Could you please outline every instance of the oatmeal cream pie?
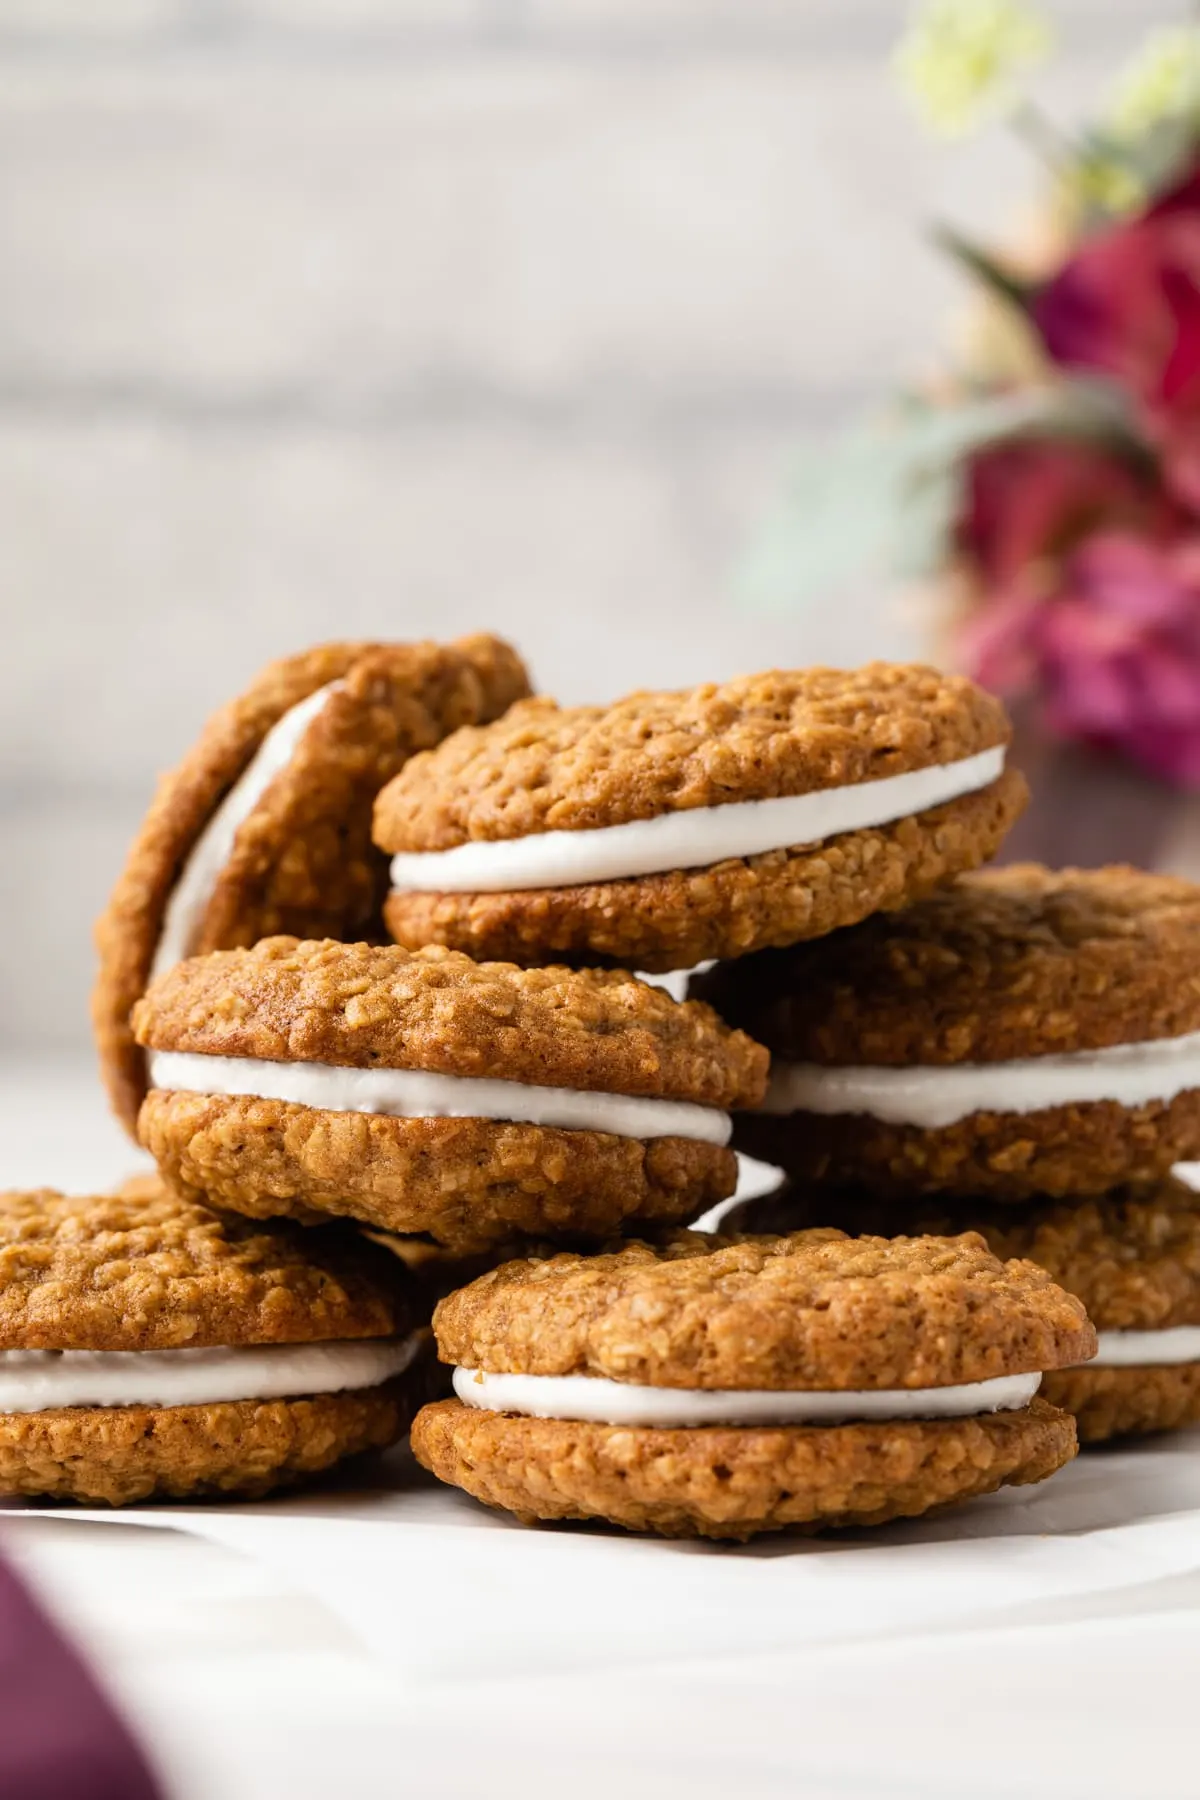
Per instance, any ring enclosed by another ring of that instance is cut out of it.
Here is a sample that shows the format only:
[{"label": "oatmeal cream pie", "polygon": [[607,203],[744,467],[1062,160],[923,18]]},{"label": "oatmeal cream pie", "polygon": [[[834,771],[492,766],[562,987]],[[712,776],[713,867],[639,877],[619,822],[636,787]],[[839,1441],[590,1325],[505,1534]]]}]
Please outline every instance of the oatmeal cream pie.
[{"label": "oatmeal cream pie", "polygon": [[267,667],[246,692],[215,714],[184,761],[162,780],[96,932],[101,964],[92,1010],[103,1070],[114,1106],[132,1131],[145,1086],[143,1059],[129,1028],[130,1009],[154,976],[189,954],[246,944],[279,931],[353,939],[384,934],[379,916],[386,883],[386,861],[369,841],[374,796],[413,753],[433,746],[459,726],[492,720],[528,691],[527,675],[515,652],[497,638],[479,634],[449,645],[345,643],[324,645]]},{"label": "oatmeal cream pie", "polygon": [[1178,1179],[1170,1178],[1072,1202],[1044,1200],[1019,1209],[964,1197],[897,1206],[859,1192],[838,1193],[791,1182],[774,1195],[742,1203],[722,1220],[722,1230],[779,1231],[827,1223],[857,1235],[889,1232],[942,1234],[970,1229],[982,1234],[997,1257],[1021,1257],[1036,1263],[1084,1304],[1098,1334],[1098,1353],[1087,1365],[1046,1374],[1042,1396],[1074,1414],[1082,1443],[1200,1424],[1200,1194]]},{"label": "oatmeal cream pie", "polygon": [[455,1398],[424,1407],[412,1425],[412,1449],[433,1474],[526,1521],[591,1518],[666,1535],[745,1539],[761,1531],[875,1524],[1050,1475],[1076,1453],[1074,1422],[1036,1393],[1043,1373],[1090,1357],[1096,1341],[1081,1304],[1026,1261],[1001,1263],[978,1236],[911,1240],[851,1239],[829,1230],[727,1241],[685,1232],[656,1248],[637,1243],[609,1254],[511,1262],[443,1300],[433,1316],[440,1357],[454,1366]]},{"label": "oatmeal cream pie", "polygon": [[53,1191],[0,1193],[0,1492],[119,1505],[146,1499],[260,1494],[325,1470],[346,1456],[388,1445],[400,1436],[426,1392],[427,1337],[396,1263],[343,1226],[308,1232],[286,1225],[266,1227],[178,1200],[158,1183],[141,1179],[110,1195],[72,1198]]},{"label": "oatmeal cream pie", "polygon": [[552,960],[603,961],[659,972],[815,937],[912,898],[991,857],[1025,804],[1024,780],[1004,765],[1010,729],[1001,704],[964,679],[918,666],[873,665],[853,671],[778,671],[675,693],[635,693],[612,706],[563,709],[545,698],[524,702],[496,724],[463,730],[435,750],[413,759],[377,798],[375,840],[393,856],[385,919],[393,938],[412,948],[434,941],[476,955],[528,964]]},{"label": "oatmeal cream pie", "polygon": [[1128,1181],[1158,1179],[1175,1163],[1200,1154],[1200,887],[1122,867],[1085,871],[1021,865],[968,876],[899,914],[875,918],[821,942],[718,967],[693,980],[690,990],[772,1049],[772,1080],[763,1108],[734,1122],[737,1146],[808,1181],[867,1186],[882,1194],[960,1193],[1007,1201],[1102,1192]]},{"label": "oatmeal cream pie", "polygon": [[455,1253],[468,1254],[523,1236],[595,1243],[637,1221],[676,1224],[732,1192],[737,1178],[728,1107],[757,1104],[766,1086],[767,1053],[700,1004],[682,1002],[626,973],[478,964],[457,952],[277,939],[183,963],[157,981],[135,1010],[137,1041],[149,1051],[150,1090],[141,1109],[138,1132],[168,1181],[183,1195],[257,1216],[343,1214],[383,1231],[424,1234]]}]

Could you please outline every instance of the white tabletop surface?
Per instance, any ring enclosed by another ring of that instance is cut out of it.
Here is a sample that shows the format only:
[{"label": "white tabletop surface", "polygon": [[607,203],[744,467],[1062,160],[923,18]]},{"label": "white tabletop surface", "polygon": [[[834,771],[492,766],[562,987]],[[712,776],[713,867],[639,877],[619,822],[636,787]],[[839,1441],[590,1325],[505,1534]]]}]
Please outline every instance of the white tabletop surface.
[{"label": "white tabletop surface", "polygon": [[[768,1543],[737,1551],[665,1544],[580,1528],[527,1532],[432,1484],[400,1456],[361,1486],[337,1487],[260,1507],[139,1511],[134,1524],[9,1511],[2,1543],[81,1640],[157,1759],[169,1794],[184,1800],[308,1800],[308,1796],[598,1797],[832,1796],[840,1800],[1110,1800],[1192,1800],[1199,1789],[1193,1676],[1200,1653],[1200,1434],[1088,1457],[1040,1488],[998,1496],[945,1519],[835,1541]],[[0,1082],[5,1184],[92,1187],[122,1175],[135,1160],[107,1116],[89,1070],[50,1066],[6,1071]]]}]

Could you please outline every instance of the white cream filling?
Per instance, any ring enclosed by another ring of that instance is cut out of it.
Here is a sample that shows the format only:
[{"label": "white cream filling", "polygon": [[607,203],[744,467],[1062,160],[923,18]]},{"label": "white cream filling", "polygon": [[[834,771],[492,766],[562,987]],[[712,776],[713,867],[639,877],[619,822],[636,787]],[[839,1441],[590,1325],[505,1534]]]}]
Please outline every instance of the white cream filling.
[{"label": "white cream filling", "polygon": [[832,1424],[885,1420],[954,1418],[1021,1409],[1036,1395],[1041,1373],[1011,1375],[969,1384],[922,1389],[830,1392],[668,1389],[587,1376],[544,1376],[480,1371],[459,1367],[453,1373],[454,1392],[467,1406],[539,1418],[639,1427],[683,1428],[719,1425],[731,1426]]},{"label": "white cream filling", "polygon": [[413,1362],[424,1333],[416,1333],[401,1339],[370,1339],[300,1344],[184,1349],[164,1351],[0,1351],[0,1413],[31,1413],[55,1408],[139,1405],[178,1406],[305,1396],[371,1388],[399,1375]]},{"label": "white cream filling", "polygon": [[302,737],[340,683],[334,682],[318,690],[283,715],[267,733],[250,764],[226,796],[196,840],[166,906],[150,975],[151,980],[186,958],[221,875],[232,854],[237,833],[256,807],[271,783],[288,766]]},{"label": "white cream filling", "polygon": [[874,780],[792,796],[667,812],[652,818],[602,828],[547,831],[509,840],[472,841],[445,851],[396,854],[390,867],[395,889],[430,892],[491,892],[556,887],[700,867],[780,849],[818,843],[839,834],[881,826],[988,786],[1002,774],[1005,750],[997,747],[954,762]]},{"label": "white cream filling", "polygon": [[642,1140],[679,1136],[723,1147],[732,1133],[730,1116],[715,1108],[684,1102],[394,1068],[357,1069],[312,1063],[155,1051],[149,1058],[149,1085],[162,1090],[271,1099],[326,1111],[363,1113],[402,1118],[467,1118],[526,1123],[567,1130],[589,1130]]},{"label": "white cream filling", "polygon": [[1124,1367],[1185,1364],[1200,1361],[1200,1326],[1189,1325],[1157,1330],[1106,1330],[1098,1332],[1098,1353],[1086,1366]]},{"label": "white cream filling", "polygon": [[892,1067],[844,1067],[799,1063],[774,1063],[762,1111],[778,1115],[798,1113],[866,1115],[882,1122],[934,1130],[952,1125],[976,1112],[1024,1114],[1058,1106],[1111,1101],[1129,1107],[1172,1100],[1180,1093],[1200,1086],[1200,1031],[1173,1038],[1120,1045],[1104,1049],[980,1064]]}]

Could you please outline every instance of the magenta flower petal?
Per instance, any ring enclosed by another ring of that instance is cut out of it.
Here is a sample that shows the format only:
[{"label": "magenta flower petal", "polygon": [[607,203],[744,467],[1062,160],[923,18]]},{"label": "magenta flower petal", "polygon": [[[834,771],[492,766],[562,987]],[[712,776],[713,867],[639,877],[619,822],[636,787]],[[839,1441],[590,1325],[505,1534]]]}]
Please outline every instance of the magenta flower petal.
[{"label": "magenta flower petal", "polygon": [[1105,747],[1133,759],[1163,779],[1188,787],[1200,787],[1200,532],[1162,541],[1123,530],[1100,532],[1085,540],[1059,564],[1056,587],[1040,596],[1005,594],[985,604],[973,621],[966,643],[971,668],[1005,692],[1034,692],[1040,696],[1047,725],[1059,735]]}]

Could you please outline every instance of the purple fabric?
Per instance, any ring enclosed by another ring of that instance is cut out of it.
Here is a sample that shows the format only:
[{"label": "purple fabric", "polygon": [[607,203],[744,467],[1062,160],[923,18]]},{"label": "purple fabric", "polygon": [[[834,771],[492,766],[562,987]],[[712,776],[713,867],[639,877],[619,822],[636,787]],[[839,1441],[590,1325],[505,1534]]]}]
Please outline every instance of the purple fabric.
[{"label": "purple fabric", "polygon": [[136,1744],[76,1652],[38,1606],[7,1563],[0,1561],[0,1795],[6,1800],[162,1800],[162,1792]]}]

